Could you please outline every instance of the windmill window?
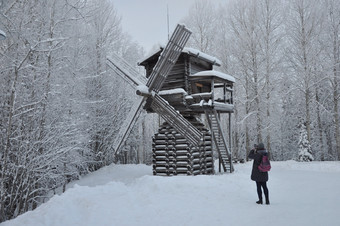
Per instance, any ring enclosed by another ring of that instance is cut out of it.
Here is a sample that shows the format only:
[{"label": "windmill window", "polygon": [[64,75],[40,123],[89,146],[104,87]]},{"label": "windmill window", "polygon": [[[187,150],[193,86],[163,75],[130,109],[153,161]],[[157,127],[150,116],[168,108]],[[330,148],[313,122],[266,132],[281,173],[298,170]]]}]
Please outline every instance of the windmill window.
[{"label": "windmill window", "polygon": [[195,83],[196,87],[195,93],[202,93],[203,91],[203,84],[199,83]]},{"label": "windmill window", "polygon": [[204,82],[194,82],[192,86],[192,94],[203,93],[207,92],[211,92],[211,87],[210,83]]},{"label": "windmill window", "polygon": [[203,85],[204,84],[199,83],[195,83],[197,87],[201,87],[202,89]]}]

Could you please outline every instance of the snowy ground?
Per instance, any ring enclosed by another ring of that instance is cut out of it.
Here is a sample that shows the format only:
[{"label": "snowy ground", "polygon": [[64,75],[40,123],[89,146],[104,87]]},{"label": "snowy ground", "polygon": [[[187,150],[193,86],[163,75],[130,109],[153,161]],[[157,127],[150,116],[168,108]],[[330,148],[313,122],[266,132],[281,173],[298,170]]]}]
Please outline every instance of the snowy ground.
[{"label": "snowy ground", "polygon": [[272,162],[272,168],[268,185],[270,193],[271,205],[256,205],[257,198],[255,182],[250,180],[251,162],[244,164],[236,164],[236,171],[232,174],[227,174],[208,176],[190,176],[160,177],[151,175],[151,166],[139,165],[112,165],[95,172],[72,184],[64,194],[55,196],[49,201],[33,211],[29,212],[10,221],[5,222],[0,226],[14,226],[18,225],[33,226],[64,226],[89,225],[102,226],[106,225],[121,226],[127,225],[164,226],[190,225],[195,226],[233,225],[241,226],[245,225],[298,226],[331,226],[340,225],[340,162],[322,162],[300,163],[292,161],[285,162]]}]

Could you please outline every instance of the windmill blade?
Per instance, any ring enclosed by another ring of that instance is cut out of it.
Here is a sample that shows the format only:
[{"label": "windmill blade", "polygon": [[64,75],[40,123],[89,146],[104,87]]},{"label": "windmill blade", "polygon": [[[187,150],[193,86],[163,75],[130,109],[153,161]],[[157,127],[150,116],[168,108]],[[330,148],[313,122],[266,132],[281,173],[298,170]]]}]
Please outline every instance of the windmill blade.
[{"label": "windmill blade", "polygon": [[[146,78],[139,73],[124,60],[117,55],[113,53],[112,55],[112,59],[108,58],[106,64],[111,69],[115,72],[132,86],[135,88],[138,86],[146,84]],[[114,145],[114,155],[119,152],[122,145],[125,141],[130,132],[142,111],[142,107],[147,97],[143,97],[135,104],[128,114],[126,119],[121,127],[122,128],[119,132],[117,136],[116,141]]]},{"label": "windmill blade", "polygon": [[147,97],[143,97],[135,106],[135,108],[130,110],[130,112],[127,117],[122,126],[120,127],[122,128],[119,132],[116,141],[117,141],[115,145],[114,146],[114,155],[119,152],[120,149],[122,144],[124,143],[132,128],[141,113],[143,104],[145,101]]},{"label": "windmill blade", "polygon": [[159,92],[170,71],[177,60],[191,34],[191,31],[187,29],[184,25],[177,25],[177,26],[165,48],[162,52],[159,59],[156,64],[150,76],[146,85],[149,89],[149,91],[154,91],[157,93]]},{"label": "windmill blade", "polygon": [[117,55],[113,53],[111,57],[111,60],[108,56],[106,62],[107,66],[115,72],[126,81],[131,85],[134,87],[141,85],[145,85],[147,81],[146,77],[137,72],[135,68],[134,68],[128,63]]},{"label": "windmill blade", "polygon": [[151,104],[152,109],[160,115],[166,121],[178,132],[186,138],[188,142],[194,146],[198,146],[201,141],[203,137],[203,134],[186,119],[173,107],[165,100],[159,95],[158,94],[154,94],[153,99],[152,106]]}]

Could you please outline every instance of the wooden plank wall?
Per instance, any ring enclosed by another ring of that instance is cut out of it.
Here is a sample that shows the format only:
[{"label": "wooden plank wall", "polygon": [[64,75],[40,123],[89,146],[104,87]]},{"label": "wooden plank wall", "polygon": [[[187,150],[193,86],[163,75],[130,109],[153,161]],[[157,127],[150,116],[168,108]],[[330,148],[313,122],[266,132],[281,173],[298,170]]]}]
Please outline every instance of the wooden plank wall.
[{"label": "wooden plank wall", "polygon": [[185,64],[183,54],[179,57],[179,58],[176,63],[173,67],[163,85],[162,90],[166,90],[178,88],[183,88],[185,91],[185,68]]},{"label": "wooden plank wall", "polygon": [[[189,75],[192,74],[194,74],[198,72],[208,70],[212,70],[213,68],[214,67],[210,64],[194,57],[192,56],[190,56],[189,59]],[[196,92],[194,87],[195,85],[189,79],[188,81],[189,87],[188,91],[189,90],[188,94],[190,95],[194,93],[192,92]],[[205,89],[209,91],[210,90],[210,85],[208,85],[209,87],[205,87]]]}]

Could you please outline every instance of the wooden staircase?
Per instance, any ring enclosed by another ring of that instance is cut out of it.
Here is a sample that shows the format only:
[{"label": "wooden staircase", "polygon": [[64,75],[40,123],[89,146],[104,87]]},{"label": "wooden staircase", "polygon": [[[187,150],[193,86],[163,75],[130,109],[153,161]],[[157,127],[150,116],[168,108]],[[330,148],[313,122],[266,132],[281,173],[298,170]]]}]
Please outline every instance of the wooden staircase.
[{"label": "wooden staircase", "polygon": [[219,160],[222,165],[224,172],[233,172],[234,170],[233,164],[232,162],[231,153],[229,149],[225,138],[221,127],[220,121],[217,114],[216,110],[205,110],[205,113],[208,120],[208,122],[215,146],[219,155]]}]

